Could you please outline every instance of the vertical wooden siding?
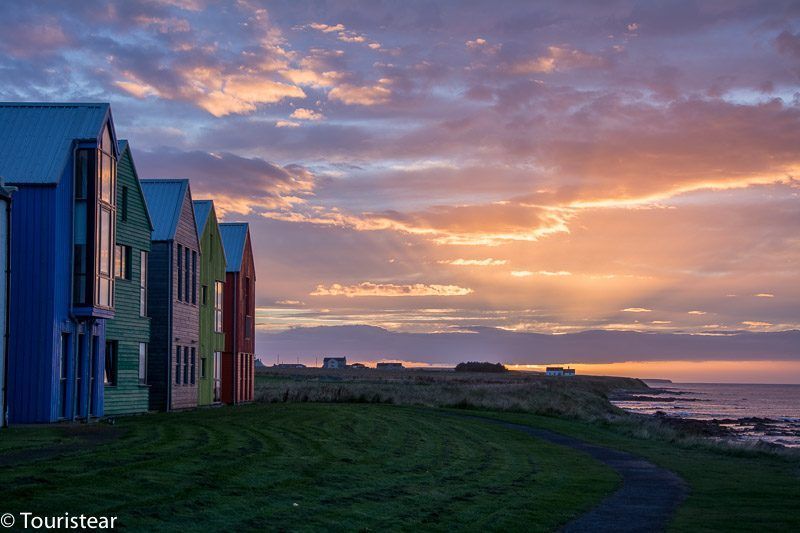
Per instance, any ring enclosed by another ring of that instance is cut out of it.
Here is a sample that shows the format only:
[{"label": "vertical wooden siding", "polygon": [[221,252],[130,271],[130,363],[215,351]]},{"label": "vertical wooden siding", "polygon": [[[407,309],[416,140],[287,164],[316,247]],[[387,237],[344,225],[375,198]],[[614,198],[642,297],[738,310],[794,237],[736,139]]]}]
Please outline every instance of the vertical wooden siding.
[{"label": "vertical wooden siding", "polygon": [[213,352],[223,352],[225,348],[225,335],[214,331],[215,324],[214,309],[214,290],[216,281],[225,282],[226,278],[226,266],[223,246],[214,209],[209,214],[201,239],[200,278],[199,285],[207,287],[207,300],[204,305],[198,298],[200,306],[199,357],[206,359],[206,378],[199,377],[199,361],[198,365],[198,404],[207,405],[214,403],[213,388]]},{"label": "vertical wooden siding", "polygon": [[[116,240],[117,244],[131,247],[131,275],[129,280],[117,278],[115,282],[115,317],[106,324],[106,339],[118,342],[117,369],[117,385],[105,387],[105,415],[143,412],[148,410],[149,386],[139,384],[139,343],[150,343],[150,318],[140,316],[140,295],[141,251],[151,251],[151,231],[145,204],[138,185],[129,151],[125,150],[118,164],[117,208],[117,219]],[[123,187],[127,187],[127,218],[123,221]]]}]

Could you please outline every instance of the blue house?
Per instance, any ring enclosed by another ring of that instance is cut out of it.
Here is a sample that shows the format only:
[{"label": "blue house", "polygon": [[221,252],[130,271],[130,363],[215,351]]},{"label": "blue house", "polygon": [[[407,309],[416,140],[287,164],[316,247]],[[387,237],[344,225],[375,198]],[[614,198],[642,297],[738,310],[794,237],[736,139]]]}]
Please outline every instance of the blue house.
[{"label": "blue house", "polygon": [[105,337],[105,320],[114,317],[114,257],[116,202],[116,165],[119,154],[110,106],[105,104],[0,103],[0,173],[9,185],[16,186],[11,222],[11,262],[7,398],[10,423],[40,423],[102,416]]}]

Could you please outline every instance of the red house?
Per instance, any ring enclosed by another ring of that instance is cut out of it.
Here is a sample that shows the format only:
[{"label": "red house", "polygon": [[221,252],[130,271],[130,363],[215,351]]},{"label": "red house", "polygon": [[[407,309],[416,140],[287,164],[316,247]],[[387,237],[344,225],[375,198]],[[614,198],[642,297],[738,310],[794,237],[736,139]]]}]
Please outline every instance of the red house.
[{"label": "red house", "polygon": [[256,275],[248,223],[220,223],[219,227],[227,261],[227,268],[223,307],[223,328],[225,335],[225,350],[222,355],[221,367],[221,398],[224,403],[233,404],[252,401],[254,396],[255,312],[255,287]]}]

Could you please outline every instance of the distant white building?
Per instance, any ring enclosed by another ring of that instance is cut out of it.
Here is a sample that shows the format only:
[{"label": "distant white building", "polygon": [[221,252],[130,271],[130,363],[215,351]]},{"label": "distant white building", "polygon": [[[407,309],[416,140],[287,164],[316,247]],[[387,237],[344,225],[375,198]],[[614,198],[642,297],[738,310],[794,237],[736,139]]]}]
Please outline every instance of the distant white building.
[{"label": "distant white building", "polygon": [[546,376],[575,376],[576,374],[575,369],[560,367],[546,367]]},{"label": "distant white building", "polygon": [[342,369],[347,368],[347,364],[346,357],[327,357],[323,359],[323,363],[322,367],[326,369]]}]

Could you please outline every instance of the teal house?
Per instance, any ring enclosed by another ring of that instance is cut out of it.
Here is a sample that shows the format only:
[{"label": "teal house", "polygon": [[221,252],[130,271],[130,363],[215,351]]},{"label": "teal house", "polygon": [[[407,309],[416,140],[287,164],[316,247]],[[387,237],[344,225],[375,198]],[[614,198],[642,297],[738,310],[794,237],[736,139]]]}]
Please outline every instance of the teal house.
[{"label": "teal house", "polygon": [[105,416],[146,412],[149,407],[149,387],[147,383],[147,361],[150,339],[150,319],[148,314],[147,287],[147,269],[153,227],[138,177],[128,142],[122,139],[118,144],[120,154],[117,169],[117,199],[115,257],[114,270],[115,282],[114,287],[115,317],[106,322],[106,339],[104,373]]}]

